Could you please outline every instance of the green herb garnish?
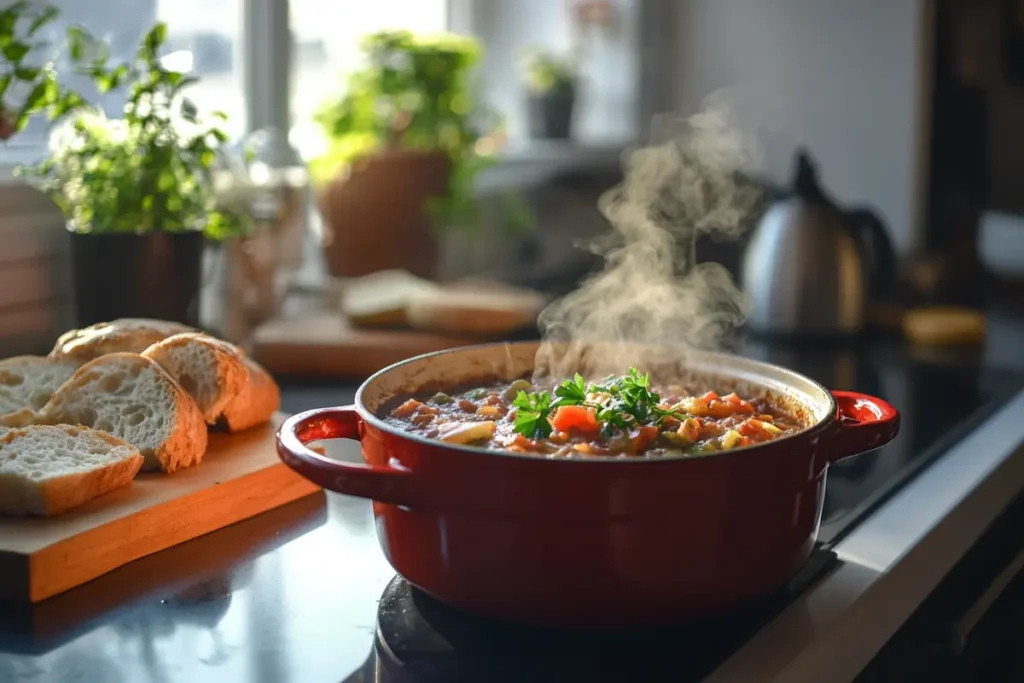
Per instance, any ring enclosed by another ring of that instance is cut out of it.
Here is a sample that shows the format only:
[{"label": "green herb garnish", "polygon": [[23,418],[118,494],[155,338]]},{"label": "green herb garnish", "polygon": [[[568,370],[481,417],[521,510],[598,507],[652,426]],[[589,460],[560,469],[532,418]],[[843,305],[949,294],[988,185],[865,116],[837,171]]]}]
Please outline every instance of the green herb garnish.
[{"label": "green herb garnish", "polygon": [[572,380],[567,380],[557,387],[554,392],[556,397],[556,407],[562,405],[580,405],[586,403],[587,393],[587,387],[584,379],[580,374],[576,373]]},{"label": "green herb garnish", "polygon": [[[588,386],[583,377],[577,373],[572,379],[566,380],[555,388],[553,401],[547,392],[530,393],[519,391],[513,404],[517,409],[514,430],[529,438],[546,438],[553,430],[547,419],[553,411],[564,405],[580,405],[593,408],[598,421],[603,423],[606,435],[618,430],[626,430],[634,426],[653,423],[660,426],[666,418],[685,420],[686,414],[659,407],[662,398],[658,393],[651,391],[649,374],[641,374],[632,366],[623,377],[608,376],[600,383],[592,383]],[[604,404],[588,400],[588,394],[606,394],[610,397]]]},{"label": "green herb garnish", "polygon": [[551,398],[548,392],[530,393],[520,390],[514,400],[512,405],[517,409],[514,424],[514,430],[528,438],[547,438],[551,433],[552,427],[548,419],[551,409]]}]

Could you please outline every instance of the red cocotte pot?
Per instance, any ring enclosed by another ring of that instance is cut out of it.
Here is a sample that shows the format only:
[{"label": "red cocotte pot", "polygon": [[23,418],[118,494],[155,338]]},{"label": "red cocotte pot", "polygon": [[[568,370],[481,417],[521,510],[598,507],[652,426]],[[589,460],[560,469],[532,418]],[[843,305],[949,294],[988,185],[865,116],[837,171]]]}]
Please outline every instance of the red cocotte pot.
[{"label": "red cocotte pot", "polygon": [[[758,445],[706,455],[653,458],[604,458],[554,459],[445,444],[401,431],[376,415],[423,386],[455,386],[530,375],[538,346],[535,342],[468,347],[409,359],[379,372],[360,386],[353,406],[318,409],[293,416],[282,425],[278,437],[278,453],[288,466],[325,489],[372,499],[380,543],[392,567],[412,584],[451,606],[490,617],[549,626],[623,627],[666,623],[732,607],[780,588],[809,558],[817,533],[829,464],[875,449],[892,440],[900,428],[898,411],[880,399],[850,392],[831,392],[800,374],[762,362],[721,354],[687,352],[685,367],[719,391],[739,390],[745,396],[771,394],[794,406],[809,426],[800,433]],[[305,444],[330,437],[360,440],[365,464],[339,462],[308,448]]]}]

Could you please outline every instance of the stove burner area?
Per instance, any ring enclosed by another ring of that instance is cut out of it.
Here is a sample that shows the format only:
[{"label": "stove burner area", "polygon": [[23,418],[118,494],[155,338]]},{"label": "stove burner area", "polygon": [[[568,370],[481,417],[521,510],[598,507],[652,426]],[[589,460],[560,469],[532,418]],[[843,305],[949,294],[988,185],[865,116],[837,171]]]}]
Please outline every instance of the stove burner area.
[{"label": "stove burner area", "polygon": [[736,611],[676,627],[648,630],[584,632],[544,629],[499,622],[457,611],[424,594],[400,577],[394,577],[383,593],[378,612],[374,679],[381,683],[468,682],[509,683],[578,680],[599,681],[649,680],[698,681],[707,675],[800,594],[831,570],[837,561],[835,553],[819,547],[794,579],[776,594]]}]

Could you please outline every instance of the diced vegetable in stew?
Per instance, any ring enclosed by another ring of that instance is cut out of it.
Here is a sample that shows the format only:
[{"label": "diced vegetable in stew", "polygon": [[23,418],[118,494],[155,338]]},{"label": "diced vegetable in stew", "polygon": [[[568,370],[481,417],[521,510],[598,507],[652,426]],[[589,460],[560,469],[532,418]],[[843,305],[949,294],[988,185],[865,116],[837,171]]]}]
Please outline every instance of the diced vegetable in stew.
[{"label": "diced vegetable in stew", "polygon": [[395,407],[385,416],[386,421],[405,430],[448,443],[553,457],[580,456],[650,457],[715,452],[759,444],[799,431],[805,426],[800,419],[769,398],[760,397],[747,400],[734,393],[722,396],[712,391],[693,396],[676,387],[655,389],[648,376],[630,368],[627,374],[590,383],[578,374],[547,391],[522,378],[508,383],[408,399]]}]

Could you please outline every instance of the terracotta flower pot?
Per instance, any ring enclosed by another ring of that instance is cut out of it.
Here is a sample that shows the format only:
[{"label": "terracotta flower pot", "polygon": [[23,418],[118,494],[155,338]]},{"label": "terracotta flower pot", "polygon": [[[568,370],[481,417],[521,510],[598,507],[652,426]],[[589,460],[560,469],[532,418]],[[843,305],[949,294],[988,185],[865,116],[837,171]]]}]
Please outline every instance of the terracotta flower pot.
[{"label": "terracotta flower pot", "polygon": [[426,210],[428,199],[443,196],[447,189],[450,162],[444,152],[405,150],[381,150],[357,162],[334,179],[323,191],[320,198],[320,208],[325,224],[325,258],[331,275],[337,277],[356,277],[387,269],[403,269],[422,277],[433,277],[438,259],[438,245]]}]

